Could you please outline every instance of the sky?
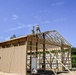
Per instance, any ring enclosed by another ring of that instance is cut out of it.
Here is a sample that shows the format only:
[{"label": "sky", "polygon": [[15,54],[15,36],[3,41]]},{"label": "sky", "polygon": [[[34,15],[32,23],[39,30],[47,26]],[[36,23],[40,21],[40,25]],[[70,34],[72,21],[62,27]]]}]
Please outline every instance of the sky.
[{"label": "sky", "polygon": [[64,38],[70,42],[73,47],[76,47],[76,0],[0,0],[0,42],[3,41],[7,40],[14,34],[18,37],[26,35],[31,34],[32,25],[33,26],[39,25],[42,32],[47,31],[55,30],[59,32]]}]

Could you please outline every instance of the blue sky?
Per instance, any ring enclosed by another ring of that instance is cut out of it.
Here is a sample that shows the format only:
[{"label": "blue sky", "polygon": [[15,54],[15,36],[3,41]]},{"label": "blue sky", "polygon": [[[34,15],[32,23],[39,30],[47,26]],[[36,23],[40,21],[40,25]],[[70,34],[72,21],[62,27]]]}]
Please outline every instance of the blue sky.
[{"label": "blue sky", "polygon": [[62,36],[72,44],[72,46],[76,47],[76,32],[75,34],[76,30],[76,0],[0,0],[0,41],[3,41],[9,39],[9,37],[13,35],[14,33],[17,37],[19,36],[28,35],[26,34],[31,34],[31,28],[33,25],[37,25],[37,23],[40,27],[42,32],[45,31],[53,30],[57,30]]}]

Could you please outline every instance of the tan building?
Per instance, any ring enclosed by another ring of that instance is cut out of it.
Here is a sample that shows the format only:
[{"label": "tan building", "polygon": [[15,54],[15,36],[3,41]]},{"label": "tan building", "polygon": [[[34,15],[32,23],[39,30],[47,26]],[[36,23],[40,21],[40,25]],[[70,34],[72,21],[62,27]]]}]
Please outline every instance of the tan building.
[{"label": "tan building", "polygon": [[[32,73],[32,68],[36,67],[35,68],[38,70],[36,71],[41,70],[53,70],[62,71],[66,69],[65,67],[68,67],[66,68],[71,69],[71,47],[70,43],[61,36],[57,31],[53,30],[54,31],[49,31],[41,33],[33,34],[25,36],[19,38],[11,39],[7,41],[1,42],[0,45],[0,71],[6,73],[11,73],[23,75],[30,75],[28,74]],[[64,68],[62,65],[62,64],[65,66]],[[35,66],[33,65],[34,63],[35,65]]]}]

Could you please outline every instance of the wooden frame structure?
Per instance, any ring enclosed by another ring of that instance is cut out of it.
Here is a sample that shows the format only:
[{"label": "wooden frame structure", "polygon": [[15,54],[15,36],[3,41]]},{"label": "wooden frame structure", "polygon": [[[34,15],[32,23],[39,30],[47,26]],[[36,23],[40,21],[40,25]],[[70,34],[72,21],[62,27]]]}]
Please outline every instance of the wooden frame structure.
[{"label": "wooden frame structure", "polygon": [[[53,70],[62,71],[66,69],[60,64],[62,63],[59,63],[56,59],[55,61],[55,57],[54,59],[51,54],[49,54],[48,50],[53,53],[53,55],[61,61],[67,68],[71,69],[71,44],[60,35],[56,30],[51,30],[53,31],[48,31],[41,33],[33,34],[25,36],[18,38],[13,39],[3,42],[0,43],[0,47],[1,49],[4,48],[8,48],[13,46],[16,47],[14,46],[19,46],[26,45],[26,50],[25,48],[26,54],[26,58],[25,56],[26,60],[26,63],[25,61],[26,67],[25,65],[26,70],[25,71],[27,72],[24,72],[28,75],[31,73],[31,58],[33,57],[37,57],[37,69],[40,70],[44,70],[42,71],[49,70]],[[1,56],[0,58],[1,60]]]},{"label": "wooden frame structure", "polygon": [[[45,71],[46,70],[53,70],[62,71],[66,69],[60,64],[62,63],[60,63],[55,59],[51,57],[53,56],[49,54],[48,50],[52,52],[54,56],[56,56],[67,68],[71,69],[71,44],[60,35],[57,31],[53,30],[54,31],[49,31],[42,33],[30,35],[28,37],[27,52],[27,70],[31,69],[31,57],[37,57],[38,59],[38,67],[39,71],[40,69]],[[29,69],[28,67],[29,65]]]}]

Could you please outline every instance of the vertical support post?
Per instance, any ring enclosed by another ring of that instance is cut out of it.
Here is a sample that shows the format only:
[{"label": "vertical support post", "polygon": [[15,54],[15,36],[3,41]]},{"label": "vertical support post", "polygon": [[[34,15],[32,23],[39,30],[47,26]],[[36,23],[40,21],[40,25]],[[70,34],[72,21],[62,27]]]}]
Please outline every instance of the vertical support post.
[{"label": "vertical support post", "polygon": [[[61,39],[61,45],[62,43],[61,48],[61,58],[63,65],[64,63],[64,50],[63,43],[63,39]],[[62,71],[65,69],[62,65]]]},{"label": "vertical support post", "polygon": [[43,41],[44,39],[43,46],[43,63],[42,67],[45,72],[45,34],[43,32]]},{"label": "vertical support post", "polygon": [[[58,66],[58,61],[57,59],[56,62],[56,69],[57,71],[59,67]],[[56,56],[58,60],[58,52],[57,48],[56,47]]]},{"label": "vertical support post", "polygon": [[52,70],[52,62],[51,53],[50,55],[50,66]]},{"label": "vertical support post", "polygon": [[[64,50],[63,52],[64,49],[62,44],[61,49],[61,57],[63,58],[61,58],[63,65],[64,63]],[[62,70],[63,72],[64,68],[62,65]]]},{"label": "vertical support post", "polygon": [[72,69],[72,63],[71,52],[71,47],[69,47],[69,69]]},{"label": "vertical support post", "polygon": [[[38,48],[38,42],[36,42],[36,56],[37,58]],[[37,34],[36,37],[37,38],[38,38]]]},{"label": "vertical support post", "polygon": [[40,68],[40,51],[39,53],[39,70]]},{"label": "vertical support post", "polygon": [[26,41],[25,45],[26,43],[26,62],[25,60],[26,64],[26,68],[25,66],[26,70],[25,75],[27,75],[27,54],[28,50],[27,52],[28,48],[28,41]]},{"label": "vertical support post", "polygon": [[30,41],[30,75],[31,73],[31,63],[32,51],[32,41]]},{"label": "vertical support post", "polygon": [[67,54],[67,58],[66,56],[67,60],[67,66],[69,70],[70,63],[69,58],[69,54],[70,54],[68,49]]}]

